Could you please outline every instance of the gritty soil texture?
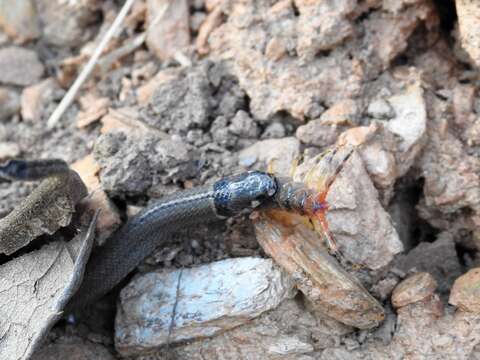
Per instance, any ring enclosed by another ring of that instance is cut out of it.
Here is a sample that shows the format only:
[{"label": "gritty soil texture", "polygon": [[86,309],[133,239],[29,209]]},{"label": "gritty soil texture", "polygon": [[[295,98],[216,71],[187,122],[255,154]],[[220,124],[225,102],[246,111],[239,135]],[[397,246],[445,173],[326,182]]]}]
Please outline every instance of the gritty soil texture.
[{"label": "gritty soil texture", "polygon": [[[385,309],[385,319],[379,328],[364,330],[350,328],[331,319],[314,319],[300,294],[280,305],[285,318],[270,312],[231,333],[174,347],[170,355],[178,358],[221,359],[211,348],[224,348],[231,359],[381,359],[385,358],[442,359],[480,359],[480,300],[471,298],[469,288],[480,282],[475,272],[454,286],[456,278],[480,265],[480,82],[478,49],[480,28],[463,30],[472,19],[457,19],[471,5],[465,0],[367,0],[318,1],[314,0],[192,0],[173,5],[167,18],[155,22],[155,13],[166,1],[138,0],[120,33],[108,46],[109,53],[130,44],[136,36],[146,31],[147,41],[110,61],[104,57],[71,106],[52,130],[45,123],[122,5],[123,1],[19,1],[14,4],[0,0],[0,162],[16,157],[28,159],[60,158],[71,164],[92,154],[99,167],[99,184],[122,222],[148,203],[167,194],[216,181],[221,177],[253,169],[265,170],[277,159],[284,173],[302,159],[310,159],[336,143],[357,145],[362,177],[358,182],[372,188],[363,200],[380,202],[362,212],[386,211],[378,225],[374,220],[357,232],[348,230],[349,218],[331,217],[343,253],[367,265],[368,271],[350,269]],[[258,243],[248,213],[228,220],[179,231],[167,246],[158,249],[138,267],[136,275],[159,269],[187,268],[233,257],[268,256]],[[71,355],[79,359],[122,358],[114,344],[114,319],[119,293],[126,281],[105,298],[83,312],[69,315],[54,327],[37,359],[55,359]],[[36,187],[37,183],[0,183],[0,217],[4,217]],[[279,337],[298,332],[304,343],[265,352],[266,343],[252,341],[239,351],[241,339],[275,333]],[[397,234],[374,234],[389,218]],[[136,359],[149,358],[143,352],[128,351]],[[383,237],[400,241],[391,246]],[[160,352],[150,358],[163,359],[166,355]]]}]

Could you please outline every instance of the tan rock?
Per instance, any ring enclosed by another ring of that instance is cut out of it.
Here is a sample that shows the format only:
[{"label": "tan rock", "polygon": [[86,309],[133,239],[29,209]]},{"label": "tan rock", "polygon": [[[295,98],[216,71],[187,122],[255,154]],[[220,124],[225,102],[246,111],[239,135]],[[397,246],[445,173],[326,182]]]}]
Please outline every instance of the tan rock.
[{"label": "tan rock", "polygon": [[53,78],[48,78],[34,85],[28,87],[23,90],[21,97],[21,113],[23,120],[28,121],[38,121],[43,113],[44,107],[55,91],[59,90],[59,86]]},{"label": "tan rock", "polygon": [[87,209],[94,211],[100,210],[97,222],[97,234],[96,239],[101,244],[111,234],[118,228],[121,223],[120,215],[116,207],[103,190],[98,177],[100,167],[95,161],[94,156],[91,154],[77,161],[71,165],[71,168],[77,172],[86,186],[90,195],[85,199],[83,201]]},{"label": "tan rock", "polygon": [[393,291],[391,300],[394,307],[397,308],[423,300],[433,295],[437,287],[437,284],[434,278],[428,273],[424,272],[420,272],[409,277],[397,285]]},{"label": "tan rock", "polygon": [[110,108],[105,116],[103,116],[101,120],[102,124],[101,133],[104,134],[114,131],[122,131],[127,133],[138,132],[146,134],[147,133],[152,133],[156,135],[160,138],[166,139],[170,136],[156,128],[150,126],[139,120],[139,114],[137,109],[130,107],[123,107],[125,108],[114,109]]},{"label": "tan rock", "polygon": [[359,118],[360,114],[360,110],[357,104],[354,100],[349,99],[345,99],[334,104],[327,110],[322,114],[320,118],[323,122],[327,124],[338,125],[352,125],[356,124]]},{"label": "tan rock", "polygon": [[94,95],[90,94],[85,94],[79,101],[83,110],[78,113],[76,121],[76,125],[79,129],[87,126],[98,120],[107,113],[110,105],[110,99],[105,97],[99,98]]},{"label": "tan rock", "polygon": [[211,12],[208,15],[201,25],[195,42],[195,46],[197,51],[200,55],[206,55],[210,51],[208,43],[209,35],[210,37],[211,32],[221,24],[223,15],[220,5]]},{"label": "tan rock", "polygon": [[473,65],[480,67],[480,32],[478,25],[480,22],[480,2],[469,0],[456,0],[455,3],[457,12],[460,36],[460,41],[462,46],[469,55]]},{"label": "tan rock", "polygon": [[457,279],[452,287],[449,299],[449,303],[456,306],[463,311],[469,312],[480,313],[480,268],[475,268],[468,271],[468,272]]},{"label": "tan rock", "polygon": [[[147,0],[147,34],[146,43],[149,48],[160,60],[164,61],[173,58],[178,52],[182,52],[190,43],[189,12],[188,0],[178,0],[174,1],[166,0]],[[163,10],[166,5],[168,7],[164,13]]]},{"label": "tan rock", "polygon": [[472,122],[474,122],[475,116],[473,113],[473,102],[474,102],[476,87],[470,84],[457,84],[453,90],[453,105],[454,119],[456,124],[460,126],[465,126]]},{"label": "tan rock", "polygon": [[32,0],[18,0],[14,1],[4,0],[0,0],[0,26],[9,36],[13,38],[15,42],[24,43],[37,38],[41,35],[40,26],[36,10]]},{"label": "tan rock", "polygon": [[[357,2],[348,0],[333,3],[322,1],[295,1],[292,7],[292,1],[281,1],[274,4],[248,0],[243,2],[225,1],[226,5],[222,7],[227,16],[227,21],[214,30],[209,38],[212,58],[227,61],[250,99],[250,110],[256,119],[268,121],[281,111],[285,111],[299,120],[305,119],[319,103],[331,106],[340,100],[357,98],[362,92],[365,81],[389,66],[390,62],[405,50],[410,36],[420,24],[435,18],[432,5],[425,1],[419,1],[412,6],[406,5],[404,11],[393,14],[382,11],[374,11],[364,19],[357,18],[372,7],[381,6],[378,2],[370,1],[357,8]],[[366,30],[354,32],[351,22],[359,19],[358,27]],[[284,56],[277,60],[282,53],[282,46],[286,49],[289,56]],[[369,43],[368,49],[357,44]],[[322,54],[322,49],[330,49],[328,54]]]}]

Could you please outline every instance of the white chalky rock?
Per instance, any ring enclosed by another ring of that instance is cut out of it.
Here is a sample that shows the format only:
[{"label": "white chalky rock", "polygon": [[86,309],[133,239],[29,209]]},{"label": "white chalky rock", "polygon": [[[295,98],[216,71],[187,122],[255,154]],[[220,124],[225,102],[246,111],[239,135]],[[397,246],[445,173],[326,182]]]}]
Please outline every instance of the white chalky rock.
[{"label": "white chalky rock", "polygon": [[289,276],[277,267],[271,259],[251,258],[239,258],[220,261],[190,269],[153,272],[134,278],[132,282],[122,290],[116,318],[115,333],[115,344],[118,351],[125,356],[151,351],[167,343],[174,305],[177,297],[177,287],[180,276],[180,281],[173,329],[169,339],[170,343],[208,337],[243,324],[269,310],[276,308],[282,301],[295,295],[292,281]]}]

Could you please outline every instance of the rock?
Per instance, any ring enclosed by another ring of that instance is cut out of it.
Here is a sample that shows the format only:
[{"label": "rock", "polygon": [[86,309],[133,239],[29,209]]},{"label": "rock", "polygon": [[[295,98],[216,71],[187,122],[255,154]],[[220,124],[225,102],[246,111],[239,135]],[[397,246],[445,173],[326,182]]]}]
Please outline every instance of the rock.
[{"label": "rock", "polygon": [[407,87],[406,91],[400,94],[392,96],[388,100],[396,116],[386,123],[386,128],[392,133],[400,137],[401,141],[398,148],[399,152],[397,166],[398,176],[403,176],[411,166],[417,155],[419,154],[425,143],[427,116],[426,106],[424,98],[424,93],[423,89],[419,83],[416,83]]},{"label": "rock", "polygon": [[6,87],[0,87],[0,121],[4,120],[8,120],[11,116],[17,113],[20,109],[20,97],[18,93],[14,90]]},{"label": "rock", "polygon": [[[191,14],[189,26],[190,26],[191,31],[198,34],[198,32],[207,17],[207,13],[206,15],[205,12],[200,11],[196,11]],[[198,40],[198,36],[197,34],[197,38]]]},{"label": "rock", "polygon": [[[468,154],[464,144],[446,127],[444,122],[436,120],[428,126],[428,141],[418,163],[421,170],[421,175],[425,180],[423,189],[424,201],[420,204],[421,214],[434,226],[441,229],[450,229],[452,222],[451,216],[456,212],[463,213],[464,217],[470,218],[464,209],[471,209],[473,215],[480,214],[480,194],[478,169],[480,168],[480,160],[476,157]],[[438,114],[435,119],[443,119],[442,114]]]},{"label": "rock", "polygon": [[[405,10],[397,13],[372,10],[379,5],[372,1],[357,7],[355,1],[348,0],[333,4],[316,1],[297,1],[293,7],[292,2],[284,1],[273,4],[248,0],[240,4],[229,0],[222,8],[228,19],[209,35],[210,58],[226,61],[251,100],[250,109],[254,118],[260,121],[269,121],[279,112],[284,111],[303,121],[319,104],[331,106],[340,100],[357,98],[363,90],[363,84],[376,76],[407,48],[409,38],[418,26],[429,21],[435,22],[434,8],[427,2],[421,1],[405,6]],[[361,15],[372,9],[371,14],[362,19]],[[353,31],[352,23],[360,31]]]},{"label": "rock", "polygon": [[470,270],[465,274],[456,279],[451,290],[449,299],[449,303],[456,306],[463,311],[467,312],[480,313],[480,268],[475,268]]},{"label": "rock", "polygon": [[[263,314],[249,323],[238,327],[210,339],[204,339],[175,347],[172,352],[177,359],[214,360],[222,357],[230,359],[275,360],[279,359],[286,360],[295,360],[299,359],[306,360],[312,359],[309,355],[315,350],[335,345],[341,336],[353,330],[334,321],[322,320],[315,319],[297,300],[285,300],[278,308]],[[237,346],[240,341],[243,346]]]},{"label": "rock", "polygon": [[149,106],[152,114],[144,120],[150,125],[162,130],[173,130],[177,132],[185,132],[192,128],[201,127],[206,127],[209,123],[209,117],[211,109],[211,96],[212,90],[204,67],[198,67],[158,86],[150,100]]},{"label": "rock", "polygon": [[275,173],[283,175],[289,175],[292,166],[295,160],[300,154],[300,143],[296,138],[288,137],[287,138],[262,140],[247,148],[240,151],[238,156],[239,160],[239,165],[246,168],[252,168],[266,170],[267,168],[274,169]]},{"label": "rock", "polygon": [[21,152],[20,148],[18,144],[14,142],[0,142],[0,162],[2,162],[8,159],[11,159],[19,156]]},{"label": "rock", "polygon": [[441,293],[447,293],[451,287],[455,279],[461,274],[462,270],[455,247],[455,243],[450,235],[446,232],[439,235],[436,241],[432,243],[424,242],[419,244],[405,255],[400,255],[395,262],[395,267],[406,273],[413,270],[427,272],[434,277],[438,285],[438,291]]},{"label": "rock", "polygon": [[335,125],[353,125],[357,123],[359,119],[360,115],[360,110],[356,102],[350,99],[348,99],[337,102],[333,105],[321,115],[320,119],[326,124]]},{"label": "rock", "polygon": [[399,308],[425,299],[433,295],[437,287],[437,284],[434,278],[428,273],[424,272],[420,272],[409,277],[398,284],[393,291],[391,300],[394,307]]},{"label": "rock", "polygon": [[390,65],[391,61],[404,52],[408,45],[408,40],[416,28],[424,21],[427,23],[435,21],[435,9],[427,2],[413,0],[417,3],[397,13],[380,12],[376,12],[365,21],[366,36],[368,43],[374,50],[375,57],[379,59],[382,67],[385,69]]},{"label": "rock", "polygon": [[464,0],[457,0],[455,1],[458,20],[459,32],[461,45],[469,55],[471,62],[474,66],[480,67],[480,33],[477,26],[480,19],[480,4],[474,1]]},{"label": "rock", "polygon": [[110,194],[119,196],[143,194],[148,191],[153,191],[155,187],[178,181],[184,181],[197,173],[197,154],[190,145],[180,140],[165,139],[153,131],[149,132],[137,132],[127,133],[116,131],[101,136],[95,144],[94,153],[95,159],[101,167],[100,177],[103,188]]},{"label": "rock", "polygon": [[107,113],[110,105],[110,99],[106,97],[97,97],[91,94],[88,94],[79,99],[82,109],[77,116],[76,123],[77,127],[81,128],[85,127],[98,120]]},{"label": "rock", "polygon": [[34,85],[24,88],[21,98],[21,112],[23,120],[28,121],[38,121],[42,119],[45,112],[46,105],[56,97],[56,93],[62,91],[56,81],[52,78],[48,78]]},{"label": "rock", "polygon": [[161,85],[169,82],[174,80],[179,77],[179,70],[176,68],[169,68],[161,70],[151,79],[143,85],[137,89],[137,98],[139,105],[147,105],[150,101],[152,96],[157,88]]},{"label": "rock", "polygon": [[201,55],[206,55],[210,50],[208,43],[209,37],[212,31],[216,28],[221,25],[223,12],[222,11],[221,6],[217,6],[214,10],[209,13],[206,18],[202,23],[199,29],[197,37],[195,41],[195,45],[197,52]]},{"label": "rock", "polygon": [[282,138],[286,136],[286,130],[284,126],[281,122],[273,122],[267,126],[262,134],[261,138],[263,139],[278,138]]},{"label": "rock", "polygon": [[389,119],[395,116],[394,110],[393,109],[389,103],[384,99],[380,98],[373,101],[368,105],[367,112],[371,117],[378,119]]},{"label": "rock", "polygon": [[31,0],[20,0],[16,1],[0,0],[0,26],[16,43],[24,43],[38,38],[41,34],[39,21],[35,7]]},{"label": "rock", "polygon": [[166,139],[169,138],[167,134],[159,130],[152,128],[143,122],[138,118],[140,117],[138,109],[133,107],[124,107],[115,109],[111,108],[108,109],[108,114],[102,117],[101,121],[102,123],[101,133],[106,134],[110,132],[120,131],[129,134],[135,133],[140,134],[152,133],[156,135],[160,138]]},{"label": "rock", "polygon": [[[403,246],[387,212],[383,208],[378,199],[378,193],[371,181],[358,154],[354,153],[344,165],[342,170],[331,186],[326,196],[329,209],[326,213],[326,219],[330,230],[336,239],[339,250],[347,260],[355,264],[361,264],[365,267],[374,270],[378,270],[386,266],[392,261],[394,256],[403,250]],[[312,187],[315,183],[315,176],[320,179],[324,176],[316,163],[320,163],[321,155],[298,166],[294,180],[300,181],[302,175],[310,174]]]},{"label": "rock", "polygon": [[426,139],[426,127],[427,123],[426,106],[423,94],[423,90],[418,82],[408,86],[406,90],[389,98],[388,102],[396,115],[388,122],[373,121],[368,127],[358,127],[349,129],[340,135],[336,145],[350,144],[357,147],[367,170],[375,184],[381,191],[382,202],[387,205],[393,194],[393,187],[397,179],[406,174],[425,145]]},{"label": "rock", "polygon": [[304,144],[313,146],[324,147],[334,144],[337,139],[338,135],[342,132],[343,127],[335,125],[328,124],[324,121],[320,119],[310,120],[307,124],[298,127],[296,133],[296,137]]},{"label": "rock", "polygon": [[62,358],[67,358],[77,360],[93,360],[97,359],[110,360],[115,360],[115,358],[108,350],[105,346],[79,338],[70,336],[65,336],[67,337],[58,339],[53,343],[47,344],[40,349],[33,355],[32,360],[54,360]]},{"label": "rock", "polygon": [[122,223],[117,207],[113,203],[107,196],[102,187],[98,178],[98,174],[100,170],[100,166],[96,163],[92,154],[91,154],[77,161],[71,165],[71,168],[78,173],[87,188],[90,195],[83,202],[83,203],[87,210],[95,211],[100,210],[97,221],[96,228],[96,242],[101,245]]},{"label": "rock", "polygon": [[229,127],[229,131],[235,135],[244,138],[257,138],[260,132],[260,130],[257,124],[248,114],[248,113],[240,109],[236,114],[231,120],[231,123]]},{"label": "rock", "polygon": [[338,3],[330,3],[314,2],[306,0],[296,2],[298,8],[299,16],[297,29],[299,36],[296,49],[300,58],[312,59],[317,54],[321,51],[330,50],[337,46],[347,38],[354,34],[354,27],[349,18],[356,7],[356,2],[351,0],[345,0]]},{"label": "rock", "polygon": [[2,70],[0,73],[0,83],[22,86],[26,86],[34,84],[40,79],[44,72],[43,64],[38,59],[36,52],[21,47],[13,46],[0,48],[0,67]]},{"label": "rock", "polygon": [[167,0],[147,0],[147,32],[146,43],[149,48],[160,60],[165,61],[175,57],[176,53],[184,51],[186,47],[190,44],[189,11],[188,0],[180,0],[172,2]]},{"label": "rock", "polygon": [[86,42],[97,30],[90,29],[88,25],[96,21],[95,7],[91,1],[76,1],[72,2],[68,1],[35,0],[36,7],[42,27],[42,38],[49,44],[60,47],[76,47]]},{"label": "rock", "polygon": [[[190,269],[149,273],[135,278],[129,285],[122,290],[116,318],[115,335],[116,350],[124,356],[146,353],[167,343],[174,343],[194,340],[200,337],[210,337],[248,322],[265,312],[276,308],[281,302],[294,296],[293,282],[286,274],[275,266],[272,260],[256,258],[239,258],[225,260]],[[169,336],[172,311],[175,311],[175,320],[172,332]]]},{"label": "rock", "polygon": [[475,116],[473,113],[473,106],[475,97],[475,93],[476,89],[473,85],[469,84],[457,84],[453,90],[453,105],[454,119],[456,124],[460,126],[464,127],[475,120]]}]

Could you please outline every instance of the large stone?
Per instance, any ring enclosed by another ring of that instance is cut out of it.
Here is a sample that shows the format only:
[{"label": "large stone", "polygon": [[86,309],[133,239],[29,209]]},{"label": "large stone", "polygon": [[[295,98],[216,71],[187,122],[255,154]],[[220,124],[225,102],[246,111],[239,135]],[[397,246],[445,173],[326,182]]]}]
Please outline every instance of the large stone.
[{"label": "large stone", "polygon": [[[199,338],[210,337],[248,322],[265,312],[274,309],[283,301],[294,296],[293,281],[269,259],[253,258],[237,258],[217,262],[190,269],[153,272],[137,277],[121,292],[115,327],[115,342],[117,350],[124,356],[151,351],[164,345],[168,342],[173,343],[184,341],[191,341]],[[172,315],[175,311],[174,319],[172,328]]]},{"label": "large stone", "polygon": [[392,294],[392,305],[396,308],[402,307],[425,299],[434,294],[437,284],[434,278],[428,273],[422,272],[413,275],[404,280],[396,286]]}]

